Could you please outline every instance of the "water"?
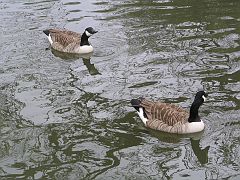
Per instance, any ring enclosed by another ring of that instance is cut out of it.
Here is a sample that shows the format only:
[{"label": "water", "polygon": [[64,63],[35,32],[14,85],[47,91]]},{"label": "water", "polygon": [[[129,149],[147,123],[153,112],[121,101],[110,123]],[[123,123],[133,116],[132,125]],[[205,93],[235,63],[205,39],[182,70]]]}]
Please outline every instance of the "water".
[{"label": "water", "polygon": [[[87,1],[65,0],[57,1],[29,0],[2,0],[0,4],[1,51],[0,60],[0,175],[1,179],[196,179],[240,179],[240,138],[239,134],[240,104],[240,62],[240,25],[240,3],[236,0],[186,0],[118,1],[114,0],[110,1],[91,0]],[[129,103],[129,99],[141,96],[163,101],[176,103],[188,109],[195,93],[200,89],[205,89],[209,94],[208,101],[201,107],[200,114],[206,125],[204,132],[194,137],[176,136],[149,130],[145,128]],[[90,38],[95,50],[90,60],[61,54],[47,50],[48,42],[42,30],[51,27],[67,28],[81,33],[87,26],[92,26],[99,32]]]}]

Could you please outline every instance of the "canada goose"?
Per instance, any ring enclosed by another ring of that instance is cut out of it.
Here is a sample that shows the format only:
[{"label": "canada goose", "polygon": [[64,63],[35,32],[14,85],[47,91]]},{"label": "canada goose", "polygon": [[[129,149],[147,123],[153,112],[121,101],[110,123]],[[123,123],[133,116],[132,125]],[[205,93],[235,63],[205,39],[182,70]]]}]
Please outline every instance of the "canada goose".
[{"label": "canada goose", "polygon": [[196,95],[194,100],[190,108],[190,114],[182,108],[172,104],[157,102],[150,101],[143,98],[136,99],[132,99],[131,102],[132,106],[137,110],[139,116],[147,128],[148,127],[157,130],[170,133],[184,134],[200,132],[204,129],[204,123],[200,118],[198,114],[198,109],[203,103],[206,99],[207,95],[204,91],[199,91]]},{"label": "canada goose", "polygon": [[82,35],[76,32],[71,31],[67,30],[53,29],[48,29],[43,31],[47,36],[52,48],[59,51],[69,53],[73,53],[82,54],[89,53],[93,52],[93,48],[89,42],[88,43],[88,38],[92,35],[98,32],[91,27],[87,27]]}]

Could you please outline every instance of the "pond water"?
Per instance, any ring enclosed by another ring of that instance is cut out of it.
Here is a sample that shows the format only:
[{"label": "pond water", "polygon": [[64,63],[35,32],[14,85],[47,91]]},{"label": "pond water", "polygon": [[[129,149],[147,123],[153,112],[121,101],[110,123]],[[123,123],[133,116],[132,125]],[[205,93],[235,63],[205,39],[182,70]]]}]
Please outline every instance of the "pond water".
[{"label": "pond water", "polygon": [[[68,0],[1,0],[0,5],[0,51],[0,175],[1,179],[178,179],[240,179],[240,50],[240,2],[236,0],[133,0],[90,0],[86,1]],[[204,131],[196,137],[178,136],[154,131],[146,129],[130,104],[130,99],[142,96],[155,100],[175,103],[185,108],[189,108],[195,94],[199,89],[204,89],[209,95],[207,102],[200,108],[200,114],[206,125]],[[49,44],[42,30],[49,28],[65,28],[82,33],[89,25],[100,31],[89,39],[94,48],[94,53],[90,59],[59,54],[47,49]]]}]

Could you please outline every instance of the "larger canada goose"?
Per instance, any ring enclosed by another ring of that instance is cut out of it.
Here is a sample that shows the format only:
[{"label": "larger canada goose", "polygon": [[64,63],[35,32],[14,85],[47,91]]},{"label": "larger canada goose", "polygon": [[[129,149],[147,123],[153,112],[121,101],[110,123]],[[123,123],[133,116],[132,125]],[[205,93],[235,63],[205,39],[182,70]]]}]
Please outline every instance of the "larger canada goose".
[{"label": "larger canada goose", "polygon": [[199,91],[196,95],[194,100],[190,108],[190,114],[182,108],[172,104],[157,102],[150,101],[143,98],[136,99],[132,99],[131,102],[132,106],[137,110],[139,116],[147,128],[148,127],[157,130],[165,132],[181,134],[194,133],[202,131],[204,128],[204,123],[200,118],[198,112],[199,107],[201,106],[206,99],[207,95],[204,91]]},{"label": "larger canada goose", "polygon": [[92,35],[98,32],[91,27],[87,27],[82,35],[76,32],[71,31],[67,30],[53,29],[48,29],[43,31],[47,36],[52,48],[59,51],[69,53],[73,53],[82,54],[89,53],[93,52],[93,48],[89,42],[88,43],[88,38]]}]

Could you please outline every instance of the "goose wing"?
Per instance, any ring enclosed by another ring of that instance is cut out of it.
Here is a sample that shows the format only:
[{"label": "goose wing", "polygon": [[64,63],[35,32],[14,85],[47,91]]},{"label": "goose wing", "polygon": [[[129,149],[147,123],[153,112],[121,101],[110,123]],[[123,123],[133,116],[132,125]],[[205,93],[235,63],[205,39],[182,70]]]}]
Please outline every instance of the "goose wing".
[{"label": "goose wing", "polygon": [[73,43],[78,43],[80,44],[81,39],[81,35],[78,33],[71,31],[63,30],[53,29],[49,29],[49,32],[53,42],[54,43],[63,48],[67,47],[68,46]]},{"label": "goose wing", "polygon": [[141,101],[141,105],[144,109],[144,111],[149,121],[148,122],[149,127],[151,125],[151,121],[153,123],[157,123],[157,124],[153,126],[157,126],[159,124],[163,124],[166,126],[173,126],[177,124],[183,124],[187,122],[188,118],[188,112],[187,112],[182,108],[178,106],[171,104],[168,103],[154,102],[144,99]]}]

